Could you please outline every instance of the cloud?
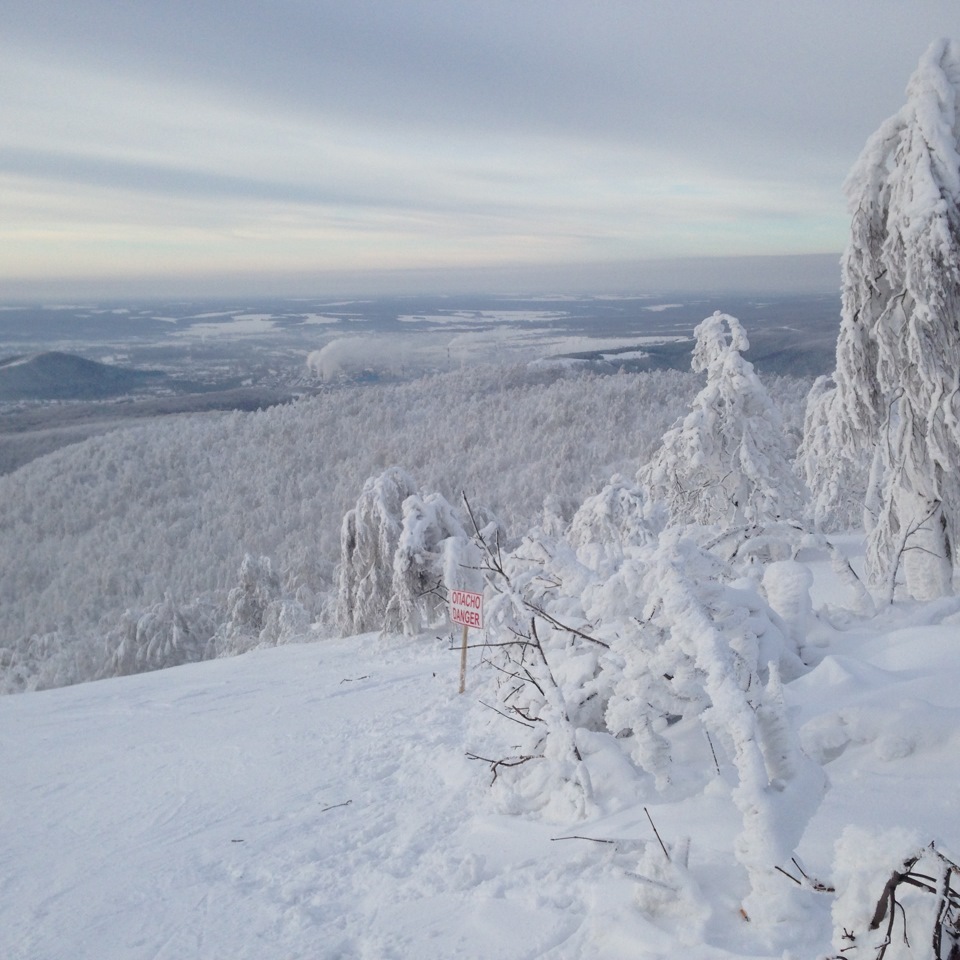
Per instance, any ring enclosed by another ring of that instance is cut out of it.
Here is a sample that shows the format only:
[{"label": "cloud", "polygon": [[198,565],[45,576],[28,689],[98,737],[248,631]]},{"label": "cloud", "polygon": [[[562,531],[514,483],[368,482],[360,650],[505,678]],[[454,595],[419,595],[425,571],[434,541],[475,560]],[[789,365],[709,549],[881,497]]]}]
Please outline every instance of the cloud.
[{"label": "cloud", "polygon": [[[388,336],[360,336],[333,339],[319,350],[309,353],[306,361],[308,369],[317,377],[326,381],[332,381],[342,377],[353,378],[365,374],[379,375],[402,372],[408,360],[407,349],[400,338]],[[429,352],[439,350],[434,343],[421,351],[421,362]]]},{"label": "cloud", "polygon": [[690,0],[671,5],[612,0],[599,5],[577,0],[313,0],[309,3],[195,0],[150,4],[9,0],[0,45],[0,279],[136,271],[277,272],[472,267],[500,264],[592,263],[656,257],[825,252],[841,248],[848,223],[840,184],[869,133],[902,103],[905,81],[932,37],[956,27],[954,3],[871,0],[784,2]]}]

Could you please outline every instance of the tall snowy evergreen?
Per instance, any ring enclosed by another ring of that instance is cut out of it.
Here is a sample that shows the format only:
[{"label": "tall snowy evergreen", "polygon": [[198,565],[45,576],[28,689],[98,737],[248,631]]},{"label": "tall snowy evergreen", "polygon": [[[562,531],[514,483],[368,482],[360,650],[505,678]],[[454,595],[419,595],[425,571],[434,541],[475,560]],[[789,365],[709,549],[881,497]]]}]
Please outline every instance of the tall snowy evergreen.
[{"label": "tall snowy evergreen", "polygon": [[[810,399],[820,410],[807,420],[820,429],[820,439],[806,436],[804,462],[820,513],[828,513],[842,465],[871,461],[864,513],[869,534],[868,562],[872,578],[892,592],[900,569],[912,597],[927,599],[950,592],[955,546],[960,530],[960,151],[960,43],[941,39],[927,50],[907,87],[907,104],[870,137],[846,184],[852,221],[850,238],[842,261],[843,299],[834,388]],[[828,438],[833,457],[824,457],[823,439]]]},{"label": "tall snowy evergreen", "polygon": [[790,516],[800,511],[801,492],[791,465],[792,452],[776,408],[752,366],[741,354],[750,347],[745,331],[736,318],[718,312],[698,325],[692,360],[693,371],[706,373],[706,384],[693,401],[691,411],[664,435],[659,453],[637,475],[652,497],[667,505],[675,522],[710,524],[719,523],[757,523]]}]

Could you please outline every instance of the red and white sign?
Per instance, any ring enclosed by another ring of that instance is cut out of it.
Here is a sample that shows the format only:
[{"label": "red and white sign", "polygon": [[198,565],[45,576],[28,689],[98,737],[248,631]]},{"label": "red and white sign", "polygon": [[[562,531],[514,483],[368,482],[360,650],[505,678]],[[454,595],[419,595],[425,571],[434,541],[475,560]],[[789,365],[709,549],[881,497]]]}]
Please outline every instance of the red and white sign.
[{"label": "red and white sign", "polygon": [[462,590],[452,590],[450,594],[450,614],[452,622],[472,629],[483,629],[483,594]]}]

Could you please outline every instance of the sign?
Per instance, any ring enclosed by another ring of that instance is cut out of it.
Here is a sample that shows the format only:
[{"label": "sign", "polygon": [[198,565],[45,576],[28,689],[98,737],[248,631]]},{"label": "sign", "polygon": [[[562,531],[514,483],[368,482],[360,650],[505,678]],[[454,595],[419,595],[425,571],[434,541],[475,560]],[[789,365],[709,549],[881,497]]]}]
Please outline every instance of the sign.
[{"label": "sign", "polygon": [[483,594],[469,591],[455,589],[450,592],[450,616],[453,623],[459,624],[463,627],[462,638],[459,694],[464,693],[467,667],[468,629],[483,629]]},{"label": "sign", "polygon": [[450,614],[452,622],[468,628],[483,629],[483,594],[462,590],[452,590],[450,594]]}]

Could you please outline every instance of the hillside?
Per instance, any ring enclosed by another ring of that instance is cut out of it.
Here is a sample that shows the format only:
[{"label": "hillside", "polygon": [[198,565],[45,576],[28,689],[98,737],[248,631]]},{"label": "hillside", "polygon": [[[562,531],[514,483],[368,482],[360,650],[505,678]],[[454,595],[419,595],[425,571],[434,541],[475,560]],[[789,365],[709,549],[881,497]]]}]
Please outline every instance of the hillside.
[{"label": "hillside", "polygon": [[[511,725],[486,708],[495,674],[473,651],[466,695],[455,695],[459,655],[434,635],[379,641],[372,636],[290,645],[237,658],[0,700],[0,830],[6,841],[0,879],[0,954],[25,960],[113,960],[145,956],[239,960],[269,957],[548,960],[647,960],[817,957],[843,946],[842,929],[873,909],[901,849],[908,853],[933,840],[957,854],[953,793],[960,773],[955,692],[960,676],[954,651],[958,604],[889,610],[880,620],[830,627],[829,605],[839,599],[828,568],[816,565],[816,668],[787,686],[786,695],[805,747],[826,771],[829,781],[798,846],[804,870],[837,892],[798,891],[796,921],[770,929],[740,914],[746,884],[733,852],[741,826],[732,791],[737,779],[723,754],[717,773],[692,729],[670,791],[659,795],[648,778],[615,757],[615,740],[594,735],[582,741],[595,799],[583,818],[552,817],[512,787],[509,769],[491,791],[489,768],[465,755],[484,752]],[[900,891],[915,942],[928,945],[923,891]],[[676,861],[667,863],[651,822]],[[851,956],[874,958],[866,945]]]},{"label": "hillside", "polygon": [[162,382],[167,375],[159,371],[140,370],[100,363],[76,355],[55,351],[48,352],[12,357],[0,361],[0,401],[45,400],[91,400],[125,395]]},{"label": "hillside", "polygon": [[[246,554],[270,557],[285,589],[314,617],[323,616],[339,554],[341,521],[367,479],[393,463],[408,468],[418,482],[456,502],[462,489],[495,512],[510,531],[522,531],[540,520],[546,493],[567,516],[615,472],[631,477],[689,401],[697,378],[675,371],[604,377],[491,366],[393,385],[347,386],[312,398],[254,413],[208,414],[157,421],[95,437],[36,460],[0,479],[0,529],[9,548],[0,554],[0,692],[79,681],[97,676],[123,631],[125,611],[139,617],[168,597],[183,607],[200,598],[222,604]],[[796,437],[807,383],[780,378],[774,395]]]}]

